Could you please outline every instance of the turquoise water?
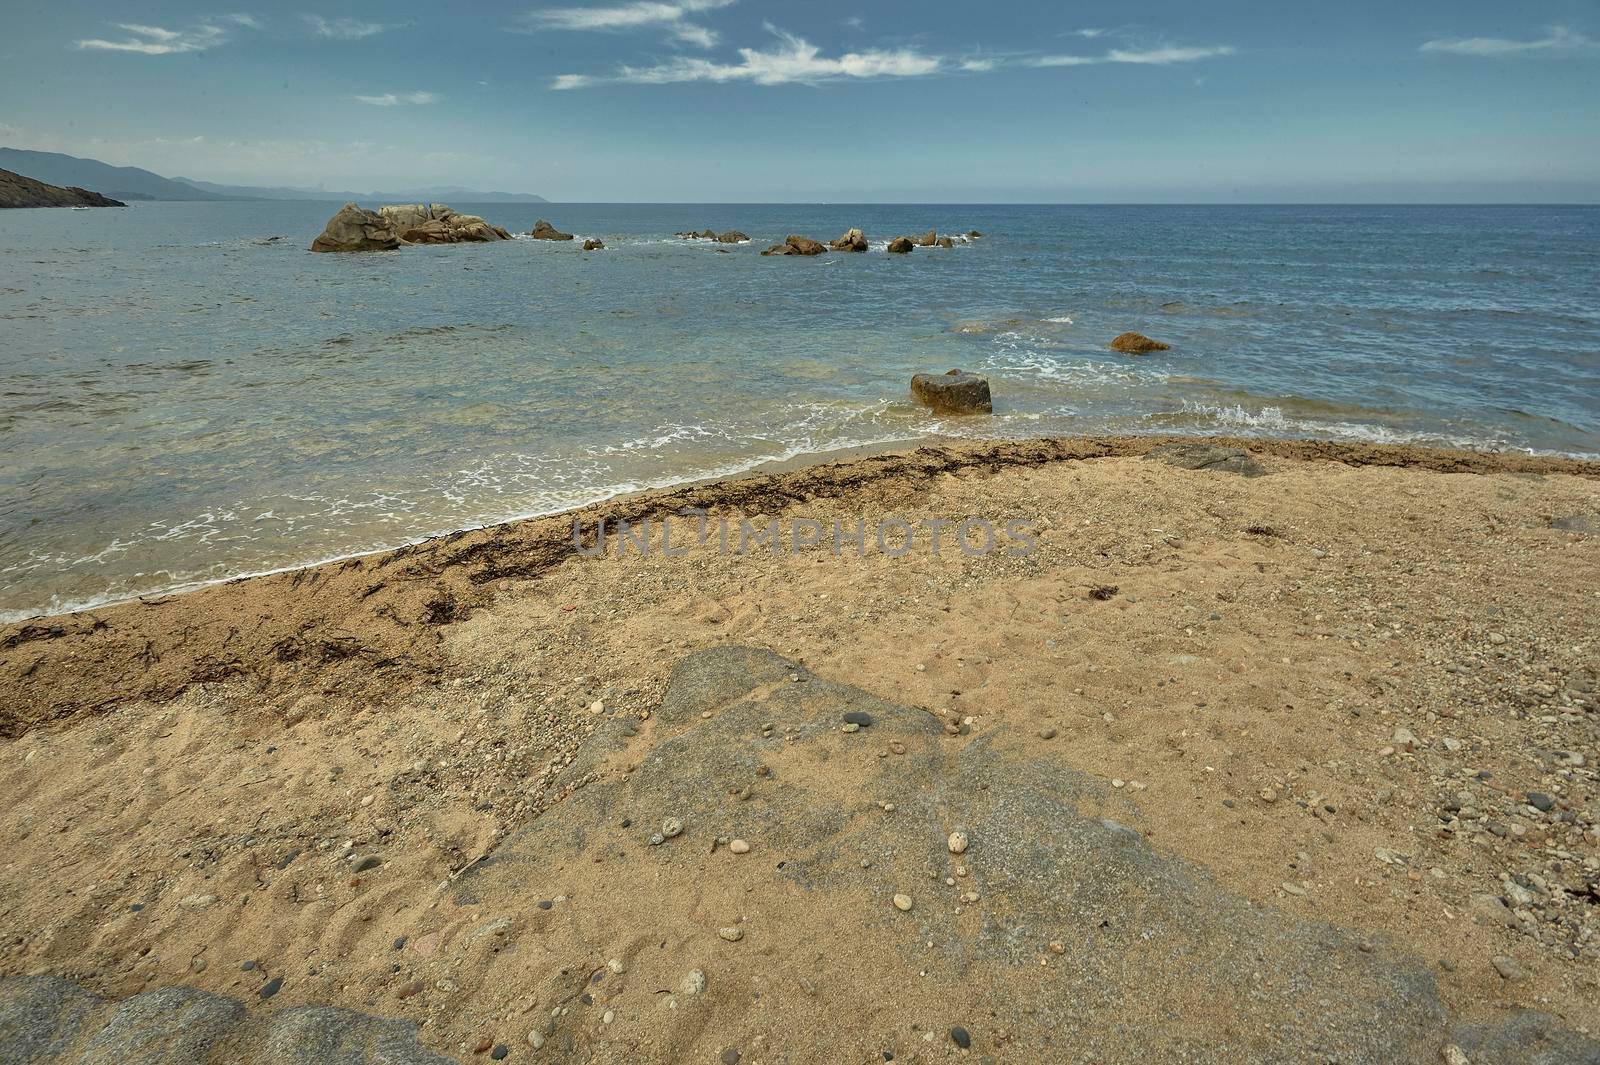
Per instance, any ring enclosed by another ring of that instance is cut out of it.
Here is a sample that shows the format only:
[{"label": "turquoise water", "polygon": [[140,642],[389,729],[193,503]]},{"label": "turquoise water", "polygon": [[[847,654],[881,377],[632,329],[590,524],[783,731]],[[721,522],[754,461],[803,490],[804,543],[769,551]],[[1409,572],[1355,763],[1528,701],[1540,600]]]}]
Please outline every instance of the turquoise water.
[{"label": "turquoise water", "polygon": [[[314,255],[305,249],[337,204],[194,202],[98,211],[0,211],[0,617],[10,618],[339,556],[809,452],[937,434],[991,437],[1088,432],[1252,433],[1588,454],[1600,452],[1600,208],[453,205],[524,233],[537,217],[608,244],[605,253],[528,240],[350,256]],[[986,372],[996,393],[993,419],[941,420],[907,402],[910,374],[958,367]],[[793,232],[828,239],[855,225],[877,243],[870,254],[759,258],[758,249]],[[970,246],[886,256],[884,240],[929,229],[988,234]],[[1172,343],[1173,351],[1136,360],[1107,351],[1109,338],[1130,328]],[[742,229],[756,240],[727,250],[671,236],[701,227]]]}]

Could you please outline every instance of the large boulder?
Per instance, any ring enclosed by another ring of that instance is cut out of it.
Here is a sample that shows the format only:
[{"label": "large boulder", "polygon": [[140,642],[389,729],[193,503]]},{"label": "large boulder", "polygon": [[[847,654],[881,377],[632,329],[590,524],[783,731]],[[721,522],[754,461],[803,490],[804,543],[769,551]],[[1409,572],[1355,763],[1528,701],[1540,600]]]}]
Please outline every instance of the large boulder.
[{"label": "large boulder", "polygon": [[346,252],[390,250],[400,247],[402,242],[387,219],[380,214],[360,208],[354,203],[346,203],[327,223],[322,233],[315,238],[310,247],[313,252]]},{"label": "large boulder", "polygon": [[537,220],[529,234],[532,239],[559,241],[569,241],[574,239],[572,234],[559,231],[546,220]]},{"label": "large boulder", "polygon": [[1110,345],[1111,349],[1127,354],[1135,355],[1146,354],[1157,351],[1169,350],[1170,346],[1135,332],[1126,332],[1115,337]]},{"label": "large boulder", "polygon": [[790,255],[813,256],[824,253],[828,248],[821,243],[802,236],[790,235],[782,245],[773,245],[760,254],[767,255]]},{"label": "large boulder", "polygon": [[716,236],[715,239],[718,243],[727,244],[734,244],[746,242],[750,240],[749,236],[738,230],[728,230]]},{"label": "large boulder", "polygon": [[900,236],[891,241],[887,247],[887,252],[898,254],[903,254],[910,253],[915,246],[912,240],[904,236]]},{"label": "large boulder", "polygon": [[992,413],[992,401],[989,383],[986,378],[954,368],[943,375],[917,374],[912,378],[911,391],[915,400],[940,412],[964,414],[971,413]]},{"label": "large boulder", "polygon": [[864,252],[868,250],[868,244],[862,231],[858,228],[851,228],[843,235],[829,244],[835,250],[854,252]]}]

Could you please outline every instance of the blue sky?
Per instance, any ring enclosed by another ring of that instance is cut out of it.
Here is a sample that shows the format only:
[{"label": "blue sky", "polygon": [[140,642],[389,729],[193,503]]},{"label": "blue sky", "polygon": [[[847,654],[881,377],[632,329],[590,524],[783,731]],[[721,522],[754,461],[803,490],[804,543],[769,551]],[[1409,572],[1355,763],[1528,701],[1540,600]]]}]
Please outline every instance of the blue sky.
[{"label": "blue sky", "polygon": [[1467,0],[1291,5],[1280,3],[1051,3],[865,0],[609,0],[592,4],[486,5],[458,11],[407,2],[242,6],[64,0],[10,10],[0,53],[0,144],[77,154],[220,182],[372,188],[454,183],[580,201],[1296,201],[1600,200],[1600,6],[1589,0],[1513,4]]}]

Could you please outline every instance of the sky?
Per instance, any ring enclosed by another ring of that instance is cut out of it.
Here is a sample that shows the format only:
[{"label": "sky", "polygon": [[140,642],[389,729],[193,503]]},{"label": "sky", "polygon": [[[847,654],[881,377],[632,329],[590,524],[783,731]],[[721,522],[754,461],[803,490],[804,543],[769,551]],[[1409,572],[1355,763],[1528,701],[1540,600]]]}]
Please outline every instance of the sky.
[{"label": "sky", "polygon": [[567,202],[1600,202],[1600,5],[1593,0],[1425,0],[1299,4],[1173,0],[1031,3],[997,0],[599,0],[593,3],[444,5],[332,0],[307,5],[117,0],[7,0],[6,35],[0,38],[0,145],[62,152],[204,180],[362,190],[447,185],[537,194]]}]

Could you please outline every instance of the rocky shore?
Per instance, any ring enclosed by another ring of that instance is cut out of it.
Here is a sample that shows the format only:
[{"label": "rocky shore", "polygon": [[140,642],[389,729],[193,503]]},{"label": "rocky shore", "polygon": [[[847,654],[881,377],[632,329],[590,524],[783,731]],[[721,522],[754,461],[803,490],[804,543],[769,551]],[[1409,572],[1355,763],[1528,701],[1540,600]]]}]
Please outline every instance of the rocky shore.
[{"label": "rocky shore", "polygon": [[41,182],[7,170],[0,170],[0,209],[14,208],[65,207],[125,207],[123,202],[78,187],[59,187]]},{"label": "rocky shore", "polygon": [[[300,1046],[385,1047],[390,1060],[667,1062],[1163,1060],[1580,1063],[1600,1055],[1600,799],[1593,756],[1600,730],[1592,624],[1600,578],[1600,466],[1569,460],[1290,441],[1105,438],[927,448],[617,500],[570,514],[444,537],[403,550],[0,630],[1,745],[0,1060],[70,1061],[132,1033],[216,1061],[295,1060]],[[670,524],[674,552],[591,551],[600,518]],[[975,520],[1027,531],[1032,550],[961,550],[957,529]],[[777,549],[720,550],[720,522],[778,527]],[[181,998],[196,1024],[161,1028],[154,995]],[[838,551],[800,522],[848,529],[870,530]],[[915,532],[910,551],[871,533],[892,518]]]}]

